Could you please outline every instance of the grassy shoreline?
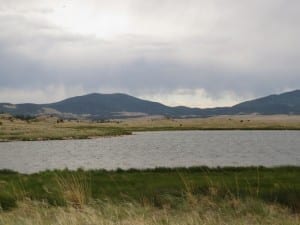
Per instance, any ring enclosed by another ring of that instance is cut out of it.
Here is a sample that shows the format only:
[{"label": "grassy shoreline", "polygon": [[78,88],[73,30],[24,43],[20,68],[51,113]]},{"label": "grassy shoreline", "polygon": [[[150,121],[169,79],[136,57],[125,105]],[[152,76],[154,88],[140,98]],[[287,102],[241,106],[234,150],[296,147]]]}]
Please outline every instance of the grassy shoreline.
[{"label": "grassy shoreline", "polygon": [[270,168],[258,167],[236,167],[214,168],[203,167],[181,168],[162,168],[142,170],[118,170],[114,171],[98,170],[90,170],[86,171],[81,169],[74,171],[66,170],[45,171],[28,175],[6,170],[0,170],[0,205],[4,211],[0,212],[0,224],[93,224],[147,224],[151,225],[176,224],[186,225],[201,224],[209,224],[213,225],[222,224],[287,224],[292,225],[299,224],[300,202],[300,167],[287,166]]},{"label": "grassy shoreline", "polygon": [[87,139],[101,137],[110,137],[124,135],[129,135],[133,132],[146,131],[166,131],[189,130],[277,130],[300,130],[300,116],[231,116],[205,118],[183,119],[157,118],[142,118],[121,120],[103,121],[95,121],[63,120],[53,117],[43,117],[24,119],[16,118],[9,115],[0,115],[0,142],[9,141],[31,141],[54,140],[81,139]]},{"label": "grassy shoreline", "polygon": [[119,169],[115,171],[97,170],[84,170],[80,169],[73,171],[67,169],[63,170],[45,171],[33,174],[21,174],[7,170],[0,170],[0,205],[6,197],[12,201],[21,198],[28,198],[33,200],[44,201],[54,205],[65,205],[64,199],[60,195],[60,185],[58,181],[61,179],[72,183],[74,178],[80,183],[84,183],[89,185],[92,199],[110,199],[118,202],[124,200],[145,201],[143,200],[151,201],[158,205],[162,205],[172,199],[168,204],[175,204],[177,200],[181,198],[183,193],[188,189],[192,193],[196,195],[206,195],[213,191],[219,199],[225,198],[231,195],[240,198],[250,197],[266,201],[279,203],[287,206],[295,210],[300,210],[300,167],[287,166],[285,167],[274,167],[270,168],[260,167],[234,167],[214,168],[202,167],[180,168],[162,168],[142,170],[130,169],[132,170],[123,170]]}]

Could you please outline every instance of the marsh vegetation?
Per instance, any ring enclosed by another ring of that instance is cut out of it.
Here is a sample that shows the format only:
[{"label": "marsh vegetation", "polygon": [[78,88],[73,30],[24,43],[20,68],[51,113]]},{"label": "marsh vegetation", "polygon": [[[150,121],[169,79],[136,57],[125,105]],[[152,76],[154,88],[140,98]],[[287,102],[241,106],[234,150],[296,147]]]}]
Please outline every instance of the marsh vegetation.
[{"label": "marsh vegetation", "polygon": [[0,171],[0,203],[3,210],[0,214],[0,224],[117,224],[268,224],[299,224],[300,194],[299,167],[259,168],[250,167],[246,168],[218,168],[212,169],[205,167],[196,167],[194,168],[180,168],[174,169],[160,168],[152,170],[131,170],[125,171],[121,170],[113,171],[96,170],[88,171],[81,170],[73,171],[66,170],[54,171],[47,171],[30,175],[26,175],[4,170]]}]

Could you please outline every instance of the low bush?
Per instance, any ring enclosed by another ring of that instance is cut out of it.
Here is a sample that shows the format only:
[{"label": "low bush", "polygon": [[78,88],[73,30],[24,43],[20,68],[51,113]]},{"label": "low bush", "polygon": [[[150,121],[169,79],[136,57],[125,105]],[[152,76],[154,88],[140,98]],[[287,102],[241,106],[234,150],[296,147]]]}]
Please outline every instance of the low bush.
[{"label": "low bush", "polygon": [[12,196],[7,193],[0,193],[0,209],[3,210],[9,210],[17,206],[16,201],[16,199]]}]

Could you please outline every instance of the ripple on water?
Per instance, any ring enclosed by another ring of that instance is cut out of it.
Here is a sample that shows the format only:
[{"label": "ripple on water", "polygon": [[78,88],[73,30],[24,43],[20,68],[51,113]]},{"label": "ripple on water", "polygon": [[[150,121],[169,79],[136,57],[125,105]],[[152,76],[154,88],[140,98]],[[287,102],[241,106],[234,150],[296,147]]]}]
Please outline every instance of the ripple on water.
[{"label": "ripple on water", "polygon": [[209,166],[238,166],[261,165],[267,166],[290,165],[300,165],[300,131],[163,131],[161,132],[141,132],[128,136],[109,138],[102,138],[86,140],[43,141],[29,142],[14,142],[0,143],[0,168],[12,169],[21,172],[30,173],[48,169],[63,169],[67,167],[71,169],[82,168],[91,169],[142,168],[165,167],[192,166],[206,165]]}]

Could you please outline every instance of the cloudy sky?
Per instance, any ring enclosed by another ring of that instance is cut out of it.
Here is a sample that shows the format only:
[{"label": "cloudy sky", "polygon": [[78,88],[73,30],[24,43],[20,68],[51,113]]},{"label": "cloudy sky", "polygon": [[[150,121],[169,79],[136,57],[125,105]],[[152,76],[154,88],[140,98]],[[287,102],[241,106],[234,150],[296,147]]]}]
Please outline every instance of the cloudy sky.
[{"label": "cloudy sky", "polygon": [[227,106],[256,97],[300,88],[300,0],[140,0],[48,0],[0,0],[0,102],[10,102],[14,103],[29,102],[43,103],[56,101],[69,97],[93,92],[108,93],[120,92],[151,100],[159,101],[169,105],[184,105],[202,107]]}]

